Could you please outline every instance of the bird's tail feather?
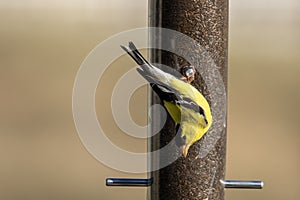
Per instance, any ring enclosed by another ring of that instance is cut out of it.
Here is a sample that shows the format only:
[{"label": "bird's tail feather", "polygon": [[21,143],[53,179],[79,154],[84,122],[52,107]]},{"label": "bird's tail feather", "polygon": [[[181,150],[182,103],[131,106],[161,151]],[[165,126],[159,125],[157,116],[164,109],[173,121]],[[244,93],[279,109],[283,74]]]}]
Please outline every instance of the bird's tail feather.
[{"label": "bird's tail feather", "polygon": [[133,42],[129,42],[129,46],[128,47],[124,46],[121,45],[121,48],[125,51],[134,59],[137,64],[141,66],[146,65],[148,65],[148,67],[152,67],[151,66],[148,61],[144,58],[140,52],[138,51]]},{"label": "bird's tail feather", "polygon": [[137,55],[137,54],[127,47],[121,45],[121,48],[129,54],[135,61],[138,65],[143,65],[144,63],[142,59],[138,56]]},{"label": "bird's tail feather", "polygon": [[143,63],[144,64],[150,65],[148,66],[151,67],[150,63],[145,59],[137,49],[133,42],[129,42],[129,49],[136,55],[140,58],[141,61],[142,59]]},{"label": "bird's tail feather", "polygon": [[138,73],[144,77],[149,83],[156,83],[161,84],[162,80],[165,78],[164,75],[165,73],[159,69],[154,66],[151,65],[142,55],[137,49],[134,44],[133,42],[129,42],[129,43],[128,47],[122,46],[121,44],[121,48],[129,54],[141,68],[137,68]]},{"label": "bird's tail feather", "polygon": [[143,70],[139,68],[136,69],[139,74],[143,77],[150,83],[153,81],[153,78],[149,76],[149,74]]},{"label": "bird's tail feather", "polygon": [[121,48],[129,54],[135,61],[143,70],[144,71],[149,75],[153,74],[154,71],[152,69],[154,68],[142,55],[137,49],[134,44],[133,42],[129,42],[129,43],[128,47],[122,46],[121,44]]}]

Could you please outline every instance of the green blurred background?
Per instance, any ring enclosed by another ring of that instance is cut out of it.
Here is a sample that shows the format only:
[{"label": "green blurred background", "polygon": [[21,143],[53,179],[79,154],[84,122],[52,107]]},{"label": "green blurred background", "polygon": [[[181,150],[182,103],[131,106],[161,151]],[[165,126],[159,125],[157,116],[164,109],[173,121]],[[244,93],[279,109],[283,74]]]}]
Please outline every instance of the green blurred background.
[{"label": "green blurred background", "polygon": [[[0,5],[0,86],[1,90],[0,119],[0,199],[12,200],[35,199],[106,199],[145,199],[146,188],[107,188],[104,183],[105,177],[145,177],[145,174],[132,175],[121,173],[104,166],[92,157],[81,144],[74,125],[71,108],[73,83],[79,66],[89,52],[99,43],[112,35],[128,29],[147,26],[147,0],[86,0],[44,1],[32,0],[1,0]],[[229,61],[229,93],[228,132],[226,178],[231,179],[262,179],[266,187],[262,190],[226,190],[226,199],[236,200],[271,199],[269,200],[290,199],[295,200],[300,198],[299,182],[300,178],[300,159],[298,154],[300,149],[299,121],[300,83],[300,14],[300,3],[296,0],[279,1],[263,0],[238,0],[230,2]],[[115,82],[124,72],[132,67],[133,63],[128,57],[122,57],[110,66],[100,83],[97,92],[97,114],[112,141],[126,149],[139,152],[146,150],[146,141],[127,137],[115,126],[109,109],[111,90]],[[141,125],[146,124],[146,89],[144,87],[135,92],[131,100],[130,110],[134,120]]]}]

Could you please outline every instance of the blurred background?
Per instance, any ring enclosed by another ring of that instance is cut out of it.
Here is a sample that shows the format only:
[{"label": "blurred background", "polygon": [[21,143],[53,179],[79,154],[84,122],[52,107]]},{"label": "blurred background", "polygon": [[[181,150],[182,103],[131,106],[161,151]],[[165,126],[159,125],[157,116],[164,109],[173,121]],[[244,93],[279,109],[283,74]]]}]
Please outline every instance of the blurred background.
[{"label": "blurred background", "polygon": [[[115,171],[101,164],[90,155],[81,143],[76,131],[72,116],[72,92],[74,80],[81,63],[90,51],[99,43],[112,35],[128,29],[147,26],[147,0],[121,0],[84,0],[42,0],[1,0],[0,5],[0,78],[1,97],[0,112],[0,199],[12,200],[31,199],[74,199],[145,199],[146,188],[107,188],[104,183],[106,177],[145,177],[145,174],[127,174]],[[277,1],[266,0],[230,1],[229,75],[228,108],[227,179],[262,179],[265,183],[264,190],[226,190],[226,199],[234,200],[273,199],[299,199],[300,160],[299,156],[300,148],[299,121],[300,105],[300,56],[300,3],[296,0]],[[121,57],[112,64],[99,83],[96,99],[98,117],[113,142],[125,149],[138,152],[146,150],[145,140],[134,139],[123,134],[114,123],[110,109],[110,101],[111,91],[116,81],[124,72],[132,67],[132,61],[126,57]],[[135,92],[130,102],[130,111],[137,124],[146,125],[146,88],[142,87]]]}]

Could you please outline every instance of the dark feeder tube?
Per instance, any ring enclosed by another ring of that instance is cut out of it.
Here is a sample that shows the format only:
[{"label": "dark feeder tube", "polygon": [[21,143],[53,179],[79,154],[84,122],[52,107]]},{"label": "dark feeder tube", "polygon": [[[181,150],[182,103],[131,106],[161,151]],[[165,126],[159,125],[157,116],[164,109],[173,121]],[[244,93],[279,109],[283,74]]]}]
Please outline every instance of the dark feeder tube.
[{"label": "dark feeder tube", "polygon": [[[225,172],[226,142],[226,118],[227,70],[228,14],[228,0],[149,0],[149,26],[166,28],[178,31],[190,37],[203,47],[211,59],[207,60],[203,59],[206,54],[202,52],[197,52],[193,54],[193,59],[197,65],[205,65],[207,70],[204,72],[197,72],[195,80],[192,84],[205,96],[212,108],[213,120],[213,125],[201,140],[192,145],[186,158],[181,157],[168,166],[156,171],[152,172],[149,176],[153,177],[153,182],[148,191],[148,199],[155,200],[171,199],[176,200],[191,199],[195,200],[212,199],[220,200],[224,199],[224,186],[219,180],[224,180]],[[152,137],[149,143],[149,150],[153,151],[161,148],[173,139],[176,133],[173,120],[169,118],[160,133]],[[171,53],[157,49],[151,49],[150,54],[150,59],[152,63],[160,63],[174,68],[178,62],[180,66],[185,65],[185,60]],[[159,44],[168,40],[166,36],[162,35],[158,32],[150,32],[150,44],[153,43]],[[151,113],[152,117],[152,126],[159,126],[160,122],[159,113]],[[183,51],[191,52],[194,49],[185,49],[184,41],[177,41],[176,47]],[[156,94],[152,93],[150,99],[152,105],[160,102]],[[150,158],[152,163],[161,162],[163,158],[159,157]],[[221,78],[221,83],[215,75],[217,71]],[[214,88],[210,90],[207,88]]]}]

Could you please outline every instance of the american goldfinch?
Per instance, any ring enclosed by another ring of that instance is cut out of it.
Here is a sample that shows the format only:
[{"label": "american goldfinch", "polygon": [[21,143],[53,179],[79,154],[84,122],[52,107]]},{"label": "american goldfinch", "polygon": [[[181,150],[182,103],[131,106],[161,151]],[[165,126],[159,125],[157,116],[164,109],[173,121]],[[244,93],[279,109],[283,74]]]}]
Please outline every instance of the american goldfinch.
[{"label": "american goldfinch", "polygon": [[208,130],[212,123],[212,117],[210,107],[207,101],[201,93],[194,87],[188,83],[173,75],[165,72],[149,63],[136,48],[132,42],[129,42],[129,47],[122,46],[120,47],[129,54],[140,67],[141,68],[137,68],[138,73],[142,76],[149,82],[151,87],[160,98],[164,106],[175,123],[177,133],[175,139],[176,144],[180,149],[183,157],[187,156],[190,146],[200,139]]}]

